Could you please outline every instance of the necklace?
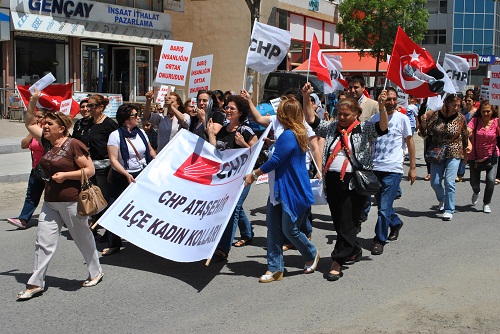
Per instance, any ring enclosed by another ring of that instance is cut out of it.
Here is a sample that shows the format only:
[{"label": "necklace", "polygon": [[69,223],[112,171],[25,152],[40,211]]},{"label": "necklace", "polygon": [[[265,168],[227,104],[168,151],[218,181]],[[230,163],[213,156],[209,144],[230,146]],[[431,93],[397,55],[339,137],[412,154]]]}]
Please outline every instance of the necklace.
[{"label": "necklace", "polygon": [[96,124],[100,124],[106,116],[104,113],[95,123]]}]

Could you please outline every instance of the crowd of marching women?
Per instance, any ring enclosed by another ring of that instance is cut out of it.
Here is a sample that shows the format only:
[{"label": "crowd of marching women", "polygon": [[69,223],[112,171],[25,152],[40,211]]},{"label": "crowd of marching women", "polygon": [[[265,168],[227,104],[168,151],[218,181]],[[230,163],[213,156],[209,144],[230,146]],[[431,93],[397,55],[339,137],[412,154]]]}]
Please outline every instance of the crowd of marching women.
[{"label": "crowd of marching women", "polygon": [[[84,288],[97,285],[103,278],[95,240],[106,243],[101,256],[114,255],[122,249],[121,237],[107,231],[101,236],[89,228],[103,213],[91,217],[81,216],[76,209],[82,172],[100,187],[107,202],[111,205],[128,186],[182,128],[200,136],[219,150],[249,148],[259,140],[248,121],[249,116],[262,127],[271,126],[274,135],[267,140],[272,143],[268,160],[244,177],[245,186],[212,258],[226,261],[232,246],[241,247],[252,243],[253,229],[243,207],[251,185],[261,174],[268,174],[269,191],[266,213],[268,270],[258,280],[263,283],[282,280],[284,272],[284,250],[296,248],[304,258],[304,274],[314,273],[321,255],[311,240],[312,226],[311,206],[315,201],[309,178],[321,178],[337,239],[331,257],[331,268],[324,278],[334,282],[343,276],[342,266],[358,262],[363,253],[356,237],[374,196],[377,206],[377,219],[371,255],[382,255],[385,243],[398,239],[403,223],[393,209],[393,202],[400,194],[404,160],[409,160],[408,179],[412,184],[416,178],[415,152],[413,137],[415,130],[427,140],[425,158],[430,167],[428,179],[435,194],[442,220],[452,220],[455,210],[455,182],[462,181],[467,163],[470,171],[471,204],[475,206],[481,197],[480,180],[482,170],[487,175],[483,198],[483,213],[492,212],[491,200],[497,176],[499,126],[496,107],[485,100],[478,102],[474,92],[464,95],[446,95],[441,110],[427,110],[425,102],[410,97],[409,110],[401,110],[397,104],[397,91],[388,87],[374,101],[365,94],[365,81],[360,75],[348,79],[348,89],[337,102],[334,109],[325,111],[308,83],[301,89],[292,90],[282,96],[275,115],[261,115],[246,92],[199,91],[195,103],[184,102],[177,93],[168,93],[162,106],[153,105],[153,92],[147,92],[144,110],[132,104],[124,104],[118,108],[115,121],[104,114],[108,101],[103,95],[95,94],[80,102],[80,118],[75,124],[62,113],[36,109],[37,101],[41,94],[35,90],[31,97],[25,120],[29,134],[21,144],[32,151],[33,162],[24,206],[20,215],[7,221],[21,229],[26,228],[44,190],[44,202],[38,222],[33,273],[25,289],[17,295],[20,300],[29,299],[45,290],[45,275],[64,224],[84,257],[88,268],[88,276],[83,283]],[[240,239],[233,243],[237,228],[240,232]]]}]

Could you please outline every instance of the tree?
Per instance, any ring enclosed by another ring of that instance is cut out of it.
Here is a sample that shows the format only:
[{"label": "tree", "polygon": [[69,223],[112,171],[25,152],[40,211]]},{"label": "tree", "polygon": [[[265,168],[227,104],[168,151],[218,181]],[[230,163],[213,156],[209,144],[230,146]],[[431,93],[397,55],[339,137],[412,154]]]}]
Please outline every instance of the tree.
[{"label": "tree", "polygon": [[378,80],[379,64],[381,60],[391,53],[398,26],[401,26],[406,33],[415,41],[421,41],[425,35],[429,14],[425,6],[428,0],[344,0],[339,7],[339,14],[342,22],[337,25],[336,31],[341,34],[344,42],[351,47],[360,49],[360,56],[368,54],[377,59],[376,65],[375,86]]},{"label": "tree", "polygon": [[261,0],[245,0],[246,3],[250,11],[251,15],[251,32],[253,28],[254,21],[260,17],[260,6]]}]

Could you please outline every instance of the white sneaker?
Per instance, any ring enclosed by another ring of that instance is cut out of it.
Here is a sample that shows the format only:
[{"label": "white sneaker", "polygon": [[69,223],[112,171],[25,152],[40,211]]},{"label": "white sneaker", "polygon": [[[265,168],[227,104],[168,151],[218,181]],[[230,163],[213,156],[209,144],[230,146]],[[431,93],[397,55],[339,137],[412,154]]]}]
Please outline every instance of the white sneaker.
[{"label": "white sneaker", "polygon": [[489,204],[484,204],[483,207],[483,212],[486,213],[491,213],[491,209]]},{"label": "white sneaker", "polygon": [[477,204],[480,192],[478,193],[473,193],[471,200],[472,204],[472,205],[476,205]]},{"label": "white sneaker", "polygon": [[438,207],[438,208],[440,212],[443,211],[444,211],[444,202],[439,202]]},{"label": "white sneaker", "polygon": [[453,214],[448,212],[445,212],[442,217],[443,222],[444,221],[448,221],[452,220],[453,216]]}]

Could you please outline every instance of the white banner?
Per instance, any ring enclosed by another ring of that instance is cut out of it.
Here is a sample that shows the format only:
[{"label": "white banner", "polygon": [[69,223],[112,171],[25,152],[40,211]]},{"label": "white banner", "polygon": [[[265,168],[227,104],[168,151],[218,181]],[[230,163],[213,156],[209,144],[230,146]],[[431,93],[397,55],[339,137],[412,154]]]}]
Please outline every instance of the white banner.
[{"label": "white banner", "polygon": [[337,80],[343,79],[342,72],[341,56],[328,54],[323,54],[327,66],[330,73],[330,77],[332,82],[333,87],[329,86],[328,84],[324,83],[324,94],[330,94],[338,90],[344,90],[344,86]]},{"label": "white banner", "polygon": [[442,79],[444,83],[443,91],[446,93],[451,94],[456,94],[457,92],[453,83],[446,73],[446,72],[443,68],[439,63],[436,63],[436,67],[443,73],[443,77]]},{"label": "white banner", "polygon": [[199,90],[210,90],[210,85],[212,69],[213,59],[213,55],[207,55],[199,57],[192,58],[191,63],[189,84],[188,93],[188,97],[196,97]]},{"label": "white banner", "polygon": [[252,33],[250,46],[249,47],[246,60],[246,66],[260,73],[268,73],[274,71],[283,60],[287,54],[291,41],[291,34],[287,31],[255,21]]},{"label": "white banner", "polygon": [[170,40],[165,40],[161,52],[155,82],[163,84],[168,84],[181,86],[185,85],[186,78],[192,47],[192,42],[186,42]]},{"label": "white banner", "polygon": [[500,105],[500,65],[491,65],[491,74],[489,84],[489,101],[491,105]]},{"label": "white banner", "polygon": [[470,65],[467,60],[461,57],[454,55],[449,54],[445,54],[443,65],[443,68],[448,76],[451,80],[457,92],[464,92],[467,84]]},{"label": "white banner", "polygon": [[157,255],[177,262],[192,262],[210,258],[214,251],[244,187],[243,176],[251,172],[269,130],[269,126],[266,131],[255,145],[247,149],[231,149],[220,152],[213,146],[196,135],[186,130],[181,130],[146,168],[112,205],[99,220],[99,224],[137,246]]}]

